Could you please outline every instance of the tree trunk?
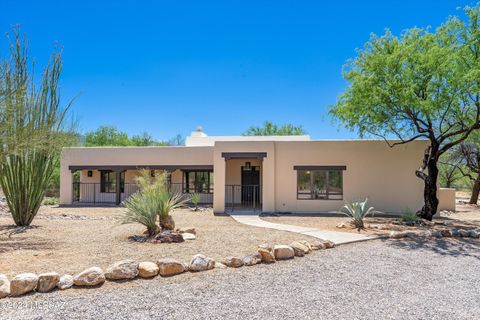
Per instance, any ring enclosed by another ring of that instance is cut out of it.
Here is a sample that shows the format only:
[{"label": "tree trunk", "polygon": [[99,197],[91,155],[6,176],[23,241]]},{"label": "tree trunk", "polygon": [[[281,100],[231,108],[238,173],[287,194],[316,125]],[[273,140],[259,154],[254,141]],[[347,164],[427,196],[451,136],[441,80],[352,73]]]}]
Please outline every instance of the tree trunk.
[{"label": "tree trunk", "polygon": [[417,172],[417,176],[421,177],[424,181],[424,205],[422,209],[416,214],[422,218],[431,221],[436,213],[438,208],[439,201],[437,197],[437,183],[439,170],[437,164],[437,148],[430,147],[425,154],[424,162],[424,166],[428,171],[428,175],[423,172]]},{"label": "tree trunk", "polygon": [[479,195],[480,193],[480,174],[478,174],[476,180],[474,181],[471,198],[470,199],[469,204],[477,204]]}]

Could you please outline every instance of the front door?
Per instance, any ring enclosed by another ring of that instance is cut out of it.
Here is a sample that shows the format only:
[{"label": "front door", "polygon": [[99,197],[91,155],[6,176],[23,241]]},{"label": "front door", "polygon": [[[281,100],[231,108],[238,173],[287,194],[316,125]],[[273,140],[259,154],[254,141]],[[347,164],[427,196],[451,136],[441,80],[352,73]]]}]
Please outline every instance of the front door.
[{"label": "front door", "polygon": [[256,166],[241,166],[241,201],[243,206],[251,206],[255,207],[261,202],[260,195],[260,167]]}]

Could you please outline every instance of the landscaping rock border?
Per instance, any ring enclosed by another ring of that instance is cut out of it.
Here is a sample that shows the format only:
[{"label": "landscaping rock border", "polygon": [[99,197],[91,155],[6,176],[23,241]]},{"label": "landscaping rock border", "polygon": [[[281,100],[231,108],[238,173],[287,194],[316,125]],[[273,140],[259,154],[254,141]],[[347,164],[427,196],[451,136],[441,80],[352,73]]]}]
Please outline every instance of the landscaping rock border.
[{"label": "landscaping rock border", "polygon": [[[194,255],[189,264],[170,258],[161,258],[156,263],[146,261],[138,263],[132,260],[124,260],[111,264],[105,273],[98,267],[91,267],[74,276],[66,274],[61,276],[55,272],[43,273],[38,276],[32,273],[24,273],[16,275],[11,281],[4,275],[0,273],[0,299],[10,296],[20,296],[33,291],[42,292],[49,292],[55,289],[65,290],[74,286],[81,287],[90,287],[101,286],[105,281],[128,280],[139,278],[151,278],[156,276],[167,277],[174,276],[188,271],[193,272],[198,272],[216,269],[232,269],[247,266],[253,266],[260,263],[268,264],[297,257],[303,257],[313,251],[335,248],[335,244],[331,241],[324,241],[319,239],[310,241],[302,240],[293,242],[289,245],[279,244],[272,245],[268,244],[260,244],[255,253],[241,257],[228,257],[217,263],[212,259],[201,254]],[[466,237],[479,239],[480,235],[480,229],[445,229],[441,230],[418,232],[399,232],[393,231],[384,237],[393,239],[408,238],[413,239],[431,237],[439,238],[444,237]]]}]

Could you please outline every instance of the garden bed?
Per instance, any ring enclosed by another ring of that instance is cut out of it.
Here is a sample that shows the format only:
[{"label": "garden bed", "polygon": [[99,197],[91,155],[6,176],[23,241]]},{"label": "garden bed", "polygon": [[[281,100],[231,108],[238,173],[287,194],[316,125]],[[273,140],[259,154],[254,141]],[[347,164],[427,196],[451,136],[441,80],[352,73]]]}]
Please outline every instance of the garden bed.
[{"label": "garden bed", "polygon": [[[214,216],[211,209],[195,212],[189,209],[176,210],[172,214],[178,227],[192,227],[196,229],[197,236],[196,240],[169,244],[161,244],[141,243],[129,240],[132,235],[141,235],[145,229],[139,225],[118,225],[113,218],[124,209],[116,207],[50,207],[46,206],[41,208],[39,214],[34,221],[31,228],[21,233],[9,235],[13,221],[7,213],[0,214],[0,272],[10,277],[22,272],[32,272],[37,273],[55,271],[61,274],[66,273],[75,274],[88,267],[97,266],[105,268],[113,262],[125,259],[132,259],[138,261],[156,261],[163,257],[170,257],[187,262],[196,254],[201,253],[219,261],[228,256],[239,256],[255,253],[260,243],[289,243],[299,239],[298,234],[274,230],[241,225],[228,216]],[[303,235],[301,239],[310,240],[314,239]]]}]

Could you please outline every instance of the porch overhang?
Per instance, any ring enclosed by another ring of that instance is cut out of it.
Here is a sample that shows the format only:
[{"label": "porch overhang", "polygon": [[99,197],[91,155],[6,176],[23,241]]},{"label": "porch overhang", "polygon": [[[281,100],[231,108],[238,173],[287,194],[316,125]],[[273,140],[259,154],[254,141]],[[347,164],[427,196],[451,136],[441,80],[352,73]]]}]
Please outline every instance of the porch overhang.
[{"label": "porch overhang", "polygon": [[292,168],[295,170],[346,170],[347,167],[345,166],[324,166],[306,165],[297,165]]},{"label": "porch overhang", "polygon": [[262,160],[267,157],[267,153],[265,152],[222,152],[222,156],[225,160],[240,159],[255,159]]},{"label": "porch overhang", "polygon": [[68,167],[71,172],[82,170],[104,170],[109,171],[120,172],[128,170],[163,170],[167,171],[182,170],[213,170],[213,165],[72,165]]}]

